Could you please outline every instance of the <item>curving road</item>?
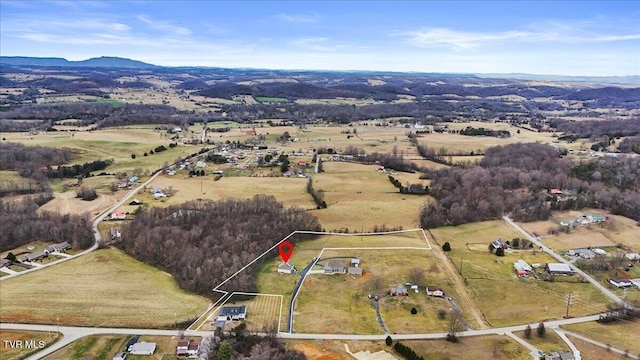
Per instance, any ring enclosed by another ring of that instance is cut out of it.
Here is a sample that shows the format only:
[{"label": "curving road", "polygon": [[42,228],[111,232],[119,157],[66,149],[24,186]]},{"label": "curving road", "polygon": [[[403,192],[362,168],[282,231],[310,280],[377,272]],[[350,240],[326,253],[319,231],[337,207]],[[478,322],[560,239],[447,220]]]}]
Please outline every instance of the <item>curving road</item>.
[{"label": "curving road", "polygon": [[101,221],[112,212],[129,200],[132,196],[151,182],[162,172],[158,171],[146,181],[134,189],[129,191],[123,198],[97,217],[96,217],[92,223],[92,229],[95,239],[94,244],[89,248],[77,254],[73,255],[45,264],[29,269],[12,274],[7,275],[0,278],[0,282],[17,276],[22,275],[64,262],[84,255],[96,250],[99,246],[102,239],[100,232],[98,230],[98,226]]}]

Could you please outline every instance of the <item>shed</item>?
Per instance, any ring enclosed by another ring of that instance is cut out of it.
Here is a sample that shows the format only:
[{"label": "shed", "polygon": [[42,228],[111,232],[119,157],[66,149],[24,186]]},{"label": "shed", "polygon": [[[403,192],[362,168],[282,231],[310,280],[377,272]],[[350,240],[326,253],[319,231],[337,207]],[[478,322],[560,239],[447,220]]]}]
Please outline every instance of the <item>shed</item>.
[{"label": "shed", "polygon": [[116,352],[112,358],[112,360],[125,360],[127,355],[125,352]]},{"label": "shed", "polygon": [[569,265],[568,264],[560,263],[547,263],[545,267],[545,270],[549,273],[555,275],[568,275],[573,273],[573,271]]},{"label": "shed", "polygon": [[528,272],[532,271],[532,267],[522,259],[519,259],[515,264],[514,262],[514,267],[516,270],[517,271],[523,271]]},{"label": "shed", "polygon": [[130,349],[130,353],[134,355],[152,355],[155,351],[156,347],[156,343],[139,342],[134,344],[133,344]]},{"label": "shed", "polygon": [[358,276],[362,276],[363,274],[363,269],[360,267],[355,267],[351,266],[350,268],[349,266],[347,273],[350,275]]}]

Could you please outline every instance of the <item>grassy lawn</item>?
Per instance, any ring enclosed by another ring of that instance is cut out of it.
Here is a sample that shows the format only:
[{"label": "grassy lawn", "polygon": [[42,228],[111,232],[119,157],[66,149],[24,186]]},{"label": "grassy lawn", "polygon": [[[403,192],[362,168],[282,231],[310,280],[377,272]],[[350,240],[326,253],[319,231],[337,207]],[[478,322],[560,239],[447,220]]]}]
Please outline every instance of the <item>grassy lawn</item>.
[{"label": "grassy lawn", "polygon": [[[116,249],[103,249],[53,267],[3,281],[0,296],[0,321],[7,322],[40,323],[82,326],[159,327],[171,327],[175,321],[181,322],[193,319],[207,307],[207,299],[181,291],[168,274],[133,259]],[[34,294],[46,294],[46,296],[34,296]]]},{"label": "grassy lawn", "polygon": [[[405,281],[407,269],[414,267],[423,267],[430,270],[426,275],[428,281],[446,284],[437,261],[429,250],[366,250],[358,249],[348,250],[348,248],[379,247],[409,247],[428,248],[421,232],[407,232],[395,234],[362,236],[354,235],[349,236],[329,235],[318,236],[313,240],[298,242],[293,239],[294,249],[290,262],[300,269],[304,268],[315,257],[327,258],[339,256],[355,256],[361,259],[365,274],[360,279],[344,275],[336,275],[330,276],[318,274],[308,275],[298,297],[295,310],[294,327],[296,331],[322,332],[331,330],[327,322],[333,321],[342,328],[334,332],[349,332],[351,324],[357,333],[377,333],[382,332],[375,319],[375,313],[367,296],[368,292],[363,289],[372,274],[384,277],[382,283],[384,288],[380,291],[387,291],[388,282]],[[289,304],[292,290],[300,277],[293,275],[277,274],[277,267],[281,260],[274,252],[273,257],[259,266],[257,282],[259,293],[283,295],[284,306],[280,323],[281,332],[286,328],[286,320],[289,314]],[[339,317],[349,310],[366,314],[364,322],[360,324],[360,315],[355,315],[354,323],[347,325]],[[328,248],[347,248],[342,250],[332,250]],[[336,300],[335,293],[343,294]],[[402,251],[401,256],[397,255],[395,251]],[[321,270],[322,266],[318,265],[314,269]],[[320,311],[327,312],[318,317]],[[331,307],[330,312],[326,307]]]},{"label": "grassy lawn", "polygon": [[565,295],[572,292],[573,303],[570,309],[570,316],[578,316],[598,313],[605,309],[608,299],[589,283],[582,282],[576,277],[556,277],[555,283],[534,279],[532,275],[526,279],[517,279],[514,273],[513,263],[521,258],[530,264],[539,263],[543,265],[548,262],[556,262],[549,256],[540,252],[527,251],[508,253],[503,257],[490,254],[487,249],[489,242],[499,237],[505,240],[519,236],[513,229],[501,221],[490,221],[453,227],[445,227],[432,230],[438,242],[449,241],[453,250],[448,254],[459,269],[462,262],[462,273],[475,299],[492,326],[504,326],[564,317],[566,312]]},{"label": "grassy lawn", "polygon": [[[41,347],[39,346],[47,347],[59,340],[63,336],[59,333],[53,332],[46,332],[24,331],[0,329],[0,341],[2,341],[2,345],[0,347],[0,358],[6,360],[13,360],[24,359],[35,352],[40,351]],[[19,347],[17,341],[21,341],[23,345]],[[32,345],[35,344],[35,350]],[[13,346],[10,344],[16,344]]]},{"label": "grassy lawn", "polygon": [[[294,329],[303,332],[376,334],[383,332],[376,319],[372,300],[368,299],[367,294],[386,294],[391,287],[409,282],[408,272],[413,268],[423,269],[426,281],[419,286],[423,290],[416,294],[412,290],[408,297],[384,298],[379,301],[382,318],[389,331],[401,333],[444,331],[446,326],[445,321],[437,319],[437,311],[450,306],[445,300],[429,298],[424,290],[427,284],[441,287],[454,298],[458,297],[448,279],[438,260],[430,251],[420,250],[325,250],[321,258],[328,258],[344,256],[359,258],[365,272],[363,277],[356,277],[340,274],[329,275],[321,274],[308,275],[301,289],[296,303]],[[415,306],[419,313],[413,316],[410,311]],[[375,283],[370,279],[380,277],[379,284]]]},{"label": "grassy lawn", "polygon": [[628,350],[635,354],[640,354],[640,343],[637,334],[640,333],[640,321],[636,320],[631,322],[627,321],[622,321],[606,324],[601,324],[597,322],[592,322],[568,325],[563,326],[566,330],[571,331],[584,336],[603,343],[608,344],[623,350]]}]

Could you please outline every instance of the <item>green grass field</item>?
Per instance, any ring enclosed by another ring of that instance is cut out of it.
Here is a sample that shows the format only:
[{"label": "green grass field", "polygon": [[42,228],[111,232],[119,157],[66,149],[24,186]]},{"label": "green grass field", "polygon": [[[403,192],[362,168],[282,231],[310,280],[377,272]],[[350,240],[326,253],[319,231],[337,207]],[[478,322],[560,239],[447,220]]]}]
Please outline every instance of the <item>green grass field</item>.
[{"label": "green grass field", "polygon": [[113,106],[115,108],[117,108],[125,104],[126,103],[120,100],[113,99],[99,98],[98,98],[94,100],[89,100],[86,102],[92,102],[109,104]]},{"label": "green grass field", "polygon": [[0,296],[0,321],[7,322],[38,323],[83,326],[158,327],[171,327],[176,321],[181,322],[193,319],[206,309],[208,301],[201,297],[189,294],[179,289],[175,282],[168,274],[132,259],[118,249],[103,249],[49,268],[3,281]]}]

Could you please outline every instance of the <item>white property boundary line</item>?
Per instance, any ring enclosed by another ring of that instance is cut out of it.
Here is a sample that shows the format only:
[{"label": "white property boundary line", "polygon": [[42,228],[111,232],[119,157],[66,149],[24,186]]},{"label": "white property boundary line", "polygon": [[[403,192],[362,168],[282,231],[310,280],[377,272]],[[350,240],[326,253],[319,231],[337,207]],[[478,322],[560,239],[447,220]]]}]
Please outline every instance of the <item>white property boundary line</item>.
[{"label": "white property boundary line", "polygon": [[[233,292],[227,297],[224,296],[214,304],[209,307],[196,321],[187,328],[187,330],[198,331],[201,327],[205,325],[208,320],[206,320],[200,325],[193,329],[192,330],[192,326],[205,317],[208,319],[230,300],[234,295],[257,296],[280,297],[280,306],[278,318],[278,327],[277,332],[280,333],[280,321],[282,316],[283,302],[283,295],[277,294],[258,293],[238,292]],[[221,302],[222,299],[226,299]]]},{"label": "white property boundary line", "polygon": [[[218,289],[223,285],[255,263],[282,243],[297,234],[324,235],[351,236],[365,236],[386,235],[413,232],[421,232],[427,246],[427,248],[417,247],[374,247],[364,248],[360,247],[342,248],[325,248],[328,249],[342,249],[371,250],[399,249],[410,250],[433,250],[424,231],[422,228],[415,228],[413,229],[379,232],[348,233],[328,232],[315,231],[297,230],[288,235],[276,243],[268,249],[216,286],[212,291],[217,292],[223,295],[213,304],[193,323],[186,329],[188,330],[196,324],[214,308],[219,304],[218,308],[228,301],[234,294],[258,295],[277,296],[283,295],[270,294],[252,293],[232,292],[230,296],[228,291]],[[278,323],[278,331],[280,334],[280,320]],[[324,247],[319,254],[321,255],[325,249]],[[303,284],[308,272],[302,280]],[[281,306],[280,315],[282,312],[282,299]],[[196,328],[200,328],[201,325]]]}]

